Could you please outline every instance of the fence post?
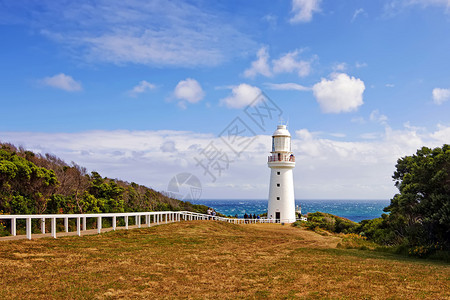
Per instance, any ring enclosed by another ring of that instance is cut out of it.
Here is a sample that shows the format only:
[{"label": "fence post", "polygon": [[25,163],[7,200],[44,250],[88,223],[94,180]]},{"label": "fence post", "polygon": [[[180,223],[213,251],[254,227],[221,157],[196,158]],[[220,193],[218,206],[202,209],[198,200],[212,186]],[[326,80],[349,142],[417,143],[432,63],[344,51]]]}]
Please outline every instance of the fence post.
[{"label": "fence post", "polygon": [[86,231],[87,230],[86,217],[83,217],[83,229],[81,230]]},{"label": "fence post", "polygon": [[141,228],[141,216],[140,215],[136,215],[135,220],[136,218],[136,222],[138,226],[138,228]]},{"label": "fence post", "polygon": [[27,239],[31,240],[31,218],[29,217],[27,218],[26,219],[26,233]]},{"label": "fence post", "polygon": [[100,216],[98,216],[97,225],[97,231],[99,235],[101,233],[102,225],[102,217]]},{"label": "fence post", "polygon": [[45,218],[42,218],[41,221],[41,233],[44,234],[45,234]]},{"label": "fence post", "polygon": [[64,220],[65,231],[66,233],[69,232],[68,221],[68,217],[65,217]]},{"label": "fence post", "polygon": [[125,216],[125,229],[128,229],[128,216]]},{"label": "fence post", "polygon": [[56,219],[54,216],[51,220],[51,234],[53,238],[56,238]]},{"label": "fence post", "polygon": [[16,236],[16,218],[12,218],[14,219],[11,219],[11,232],[13,236]]},{"label": "fence post", "polygon": [[80,219],[82,218],[78,217],[77,218],[77,235],[80,236],[81,234],[80,227],[81,223],[80,225],[81,221],[80,223],[81,220]]},{"label": "fence post", "polygon": [[114,232],[116,229],[116,216],[113,216],[112,223],[114,224],[112,224]]}]

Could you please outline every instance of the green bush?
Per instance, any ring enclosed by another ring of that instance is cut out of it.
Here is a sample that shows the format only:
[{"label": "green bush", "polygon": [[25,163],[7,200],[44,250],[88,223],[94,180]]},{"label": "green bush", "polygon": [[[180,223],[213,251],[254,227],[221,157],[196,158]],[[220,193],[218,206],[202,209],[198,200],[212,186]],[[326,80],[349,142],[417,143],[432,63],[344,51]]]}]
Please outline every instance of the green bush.
[{"label": "green bush", "polygon": [[294,226],[300,227],[304,227],[308,229],[317,231],[317,229],[325,230],[330,232],[337,233],[351,233],[355,232],[357,227],[358,227],[358,223],[356,223],[347,219],[336,216],[331,214],[319,212],[309,213],[307,217],[308,221],[307,222],[301,221],[294,222]]}]

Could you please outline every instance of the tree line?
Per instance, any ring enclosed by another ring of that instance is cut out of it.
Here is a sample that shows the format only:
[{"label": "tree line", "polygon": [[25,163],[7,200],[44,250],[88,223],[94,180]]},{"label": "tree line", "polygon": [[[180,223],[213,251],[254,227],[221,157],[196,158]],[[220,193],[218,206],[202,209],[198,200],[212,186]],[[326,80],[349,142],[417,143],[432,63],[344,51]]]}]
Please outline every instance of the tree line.
[{"label": "tree line", "polygon": [[86,169],[73,162],[69,164],[52,154],[38,154],[7,143],[0,143],[0,214],[56,214],[89,213],[131,212],[146,211],[183,210],[206,213],[207,207],[202,205],[196,205],[172,198],[145,186],[120,180],[103,177],[97,172],[88,173]]},{"label": "tree line", "polygon": [[358,223],[328,214],[319,212],[308,214],[308,222],[303,224],[296,224],[311,229],[319,228],[338,233],[356,233],[380,245],[387,246],[395,251],[423,257],[433,255],[438,252],[444,253],[445,259],[450,259],[449,253],[450,249],[450,145],[445,144],[441,147],[433,148],[422,147],[415,154],[398,159],[393,177],[393,181],[399,192],[391,199],[390,205],[384,208],[384,212],[380,218],[369,220],[364,220]]}]

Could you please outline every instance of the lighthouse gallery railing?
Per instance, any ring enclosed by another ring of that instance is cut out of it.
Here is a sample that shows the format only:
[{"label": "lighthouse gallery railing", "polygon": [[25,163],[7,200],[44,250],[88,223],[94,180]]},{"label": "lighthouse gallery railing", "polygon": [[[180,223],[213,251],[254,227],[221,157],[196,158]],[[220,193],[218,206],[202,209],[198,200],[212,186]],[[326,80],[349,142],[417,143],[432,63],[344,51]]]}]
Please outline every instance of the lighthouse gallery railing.
[{"label": "lighthouse gallery railing", "polygon": [[284,161],[291,162],[295,162],[295,156],[293,155],[289,155],[284,154],[280,155],[268,156],[268,162]]}]

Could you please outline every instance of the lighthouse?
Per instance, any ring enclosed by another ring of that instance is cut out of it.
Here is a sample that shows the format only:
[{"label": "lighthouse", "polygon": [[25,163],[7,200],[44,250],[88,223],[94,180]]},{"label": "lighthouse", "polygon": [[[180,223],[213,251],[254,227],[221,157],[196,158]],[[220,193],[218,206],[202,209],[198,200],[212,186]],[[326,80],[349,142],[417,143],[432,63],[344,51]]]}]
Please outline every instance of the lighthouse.
[{"label": "lighthouse", "polygon": [[268,158],[268,166],[271,170],[269,192],[268,209],[268,213],[267,217],[274,219],[278,222],[292,223],[296,221],[293,175],[292,171],[295,166],[295,158],[291,149],[291,136],[285,125],[278,125],[277,130],[273,133],[272,140],[272,149],[271,154]]}]

